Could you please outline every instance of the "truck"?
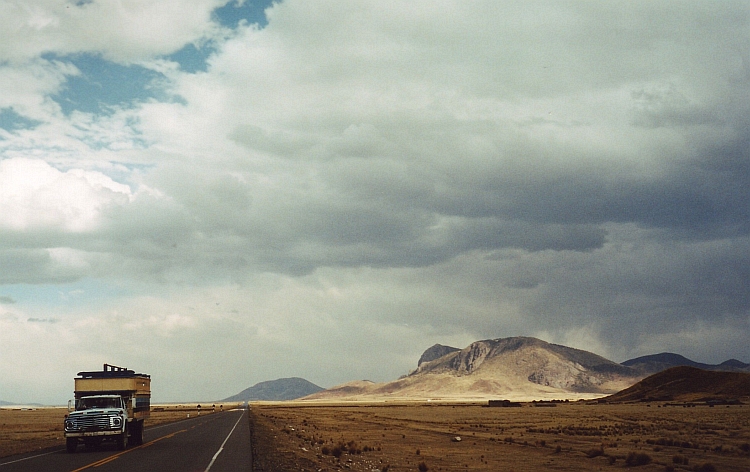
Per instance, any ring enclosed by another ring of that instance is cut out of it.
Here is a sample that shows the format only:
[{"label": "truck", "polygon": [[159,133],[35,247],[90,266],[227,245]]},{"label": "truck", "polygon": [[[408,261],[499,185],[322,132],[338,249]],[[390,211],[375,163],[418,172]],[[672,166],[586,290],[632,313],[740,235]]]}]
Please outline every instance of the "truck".
[{"label": "truck", "polygon": [[83,443],[87,449],[97,447],[106,441],[114,442],[117,448],[122,450],[131,445],[141,445],[143,441],[144,420],[150,416],[150,375],[136,372],[129,369],[104,363],[102,371],[80,371],[75,379],[74,400],[69,401],[68,407],[69,411],[64,420],[64,436],[66,440],[67,453],[76,453],[79,444]]}]

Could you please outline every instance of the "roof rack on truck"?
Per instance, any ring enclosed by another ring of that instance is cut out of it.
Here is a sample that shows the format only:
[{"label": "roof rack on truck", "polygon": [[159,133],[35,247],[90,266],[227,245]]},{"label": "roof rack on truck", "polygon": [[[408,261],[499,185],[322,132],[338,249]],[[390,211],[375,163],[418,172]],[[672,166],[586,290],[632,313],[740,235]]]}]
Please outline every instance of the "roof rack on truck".
[{"label": "roof rack on truck", "polygon": [[135,371],[129,369],[104,363],[102,371],[86,371],[78,372],[77,375],[83,378],[100,378],[125,377],[140,376],[150,378],[150,375],[141,373],[135,373]]}]

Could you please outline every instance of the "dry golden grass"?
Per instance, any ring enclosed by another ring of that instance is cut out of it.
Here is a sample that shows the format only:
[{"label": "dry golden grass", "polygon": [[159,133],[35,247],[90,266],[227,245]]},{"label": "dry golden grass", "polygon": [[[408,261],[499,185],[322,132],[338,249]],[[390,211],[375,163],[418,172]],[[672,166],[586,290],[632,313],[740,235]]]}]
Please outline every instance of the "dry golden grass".
[{"label": "dry golden grass", "polygon": [[[539,470],[584,471],[624,469],[630,453],[647,455],[652,463],[634,469],[641,471],[691,471],[709,462],[718,472],[750,470],[750,406],[684,407],[639,404],[621,405],[566,403],[553,408],[532,407],[529,403],[520,408],[490,408],[468,403],[380,403],[355,404],[295,403],[256,403],[252,405],[256,461],[261,465],[257,470],[386,470],[390,472],[425,469],[432,471],[535,471]],[[62,445],[62,420],[67,412],[66,408],[40,408],[33,410],[0,409],[0,457]],[[146,426],[151,426],[211,413],[211,408],[197,409],[195,404],[155,405]],[[227,409],[237,405],[223,405]]]},{"label": "dry golden grass", "polygon": [[252,414],[255,458],[262,470],[349,470],[397,472],[410,470],[449,471],[593,471],[625,468],[627,464],[648,458],[651,462],[635,469],[645,471],[694,470],[708,463],[721,472],[750,470],[750,406],[710,407],[670,407],[654,404],[607,405],[576,402],[545,409],[525,404],[520,408],[492,408],[469,404],[396,404],[378,403],[350,405],[300,404],[252,404]]},{"label": "dry golden grass", "polygon": [[65,414],[67,414],[67,408],[54,408],[18,409],[0,408],[0,457],[31,451],[64,444],[62,427]]},{"label": "dry golden grass", "polygon": [[[26,409],[0,408],[0,457],[34,451],[56,446],[64,446],[63,429],[64,416],[69,412],[66,407],[58,408],[42,408]],[[198,409],[196,404],[171,404],[167,405],[154,405],[150,416],[146,421],[146,427],[177,421],[191,416],[208,414],[212,413],[211,405],[202,404],[202,408]],[[230,409],[240,405],[236,403],[222,404],[224,409]],[[220,411],[218,403],[215,410]]]}]

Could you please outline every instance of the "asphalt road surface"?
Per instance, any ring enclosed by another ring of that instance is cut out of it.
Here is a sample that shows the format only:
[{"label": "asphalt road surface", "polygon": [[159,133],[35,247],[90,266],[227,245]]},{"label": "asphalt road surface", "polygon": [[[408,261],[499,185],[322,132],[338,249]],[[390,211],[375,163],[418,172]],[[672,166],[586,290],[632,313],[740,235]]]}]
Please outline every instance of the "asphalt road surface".
[{"label": "asphalt road surface", "polygon": [[179,472],[221,472],[252,471],[251,444],[248,413],[243,409],[200,416],[165,425],[144,429],[144,441],[142,445],[118,451],[113,444],[104,444],[97,450],[87,451],[81,443],[76,453],[67,453],[64,447],[40,452],[8,457],[0,459],[0,472],[28,471],[71,472],[83,471],[100,472],[133,472],[138,471]]}]

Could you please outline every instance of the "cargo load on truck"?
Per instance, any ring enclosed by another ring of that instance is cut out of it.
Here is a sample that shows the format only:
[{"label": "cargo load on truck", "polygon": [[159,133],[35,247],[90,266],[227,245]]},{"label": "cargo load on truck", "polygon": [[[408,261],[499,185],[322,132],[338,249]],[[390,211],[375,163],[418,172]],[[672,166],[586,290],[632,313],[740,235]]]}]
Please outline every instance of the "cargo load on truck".
[{"label": "cargo load on truck", "polygon": [[76,452],[78,444],[82,443],[88,448],[95,448],[105,441],[113,441],[119,449],[124,449],[129,445],[140,445],[143,441],[143,428],[145,419],[150,416],[150,375],[136,372],[129,369],[108,364],[104,364],[102,371],[80,371],[75,379],[74,400],[69,403],[69,413],[64,420],[64,433],[68,452]]}]

